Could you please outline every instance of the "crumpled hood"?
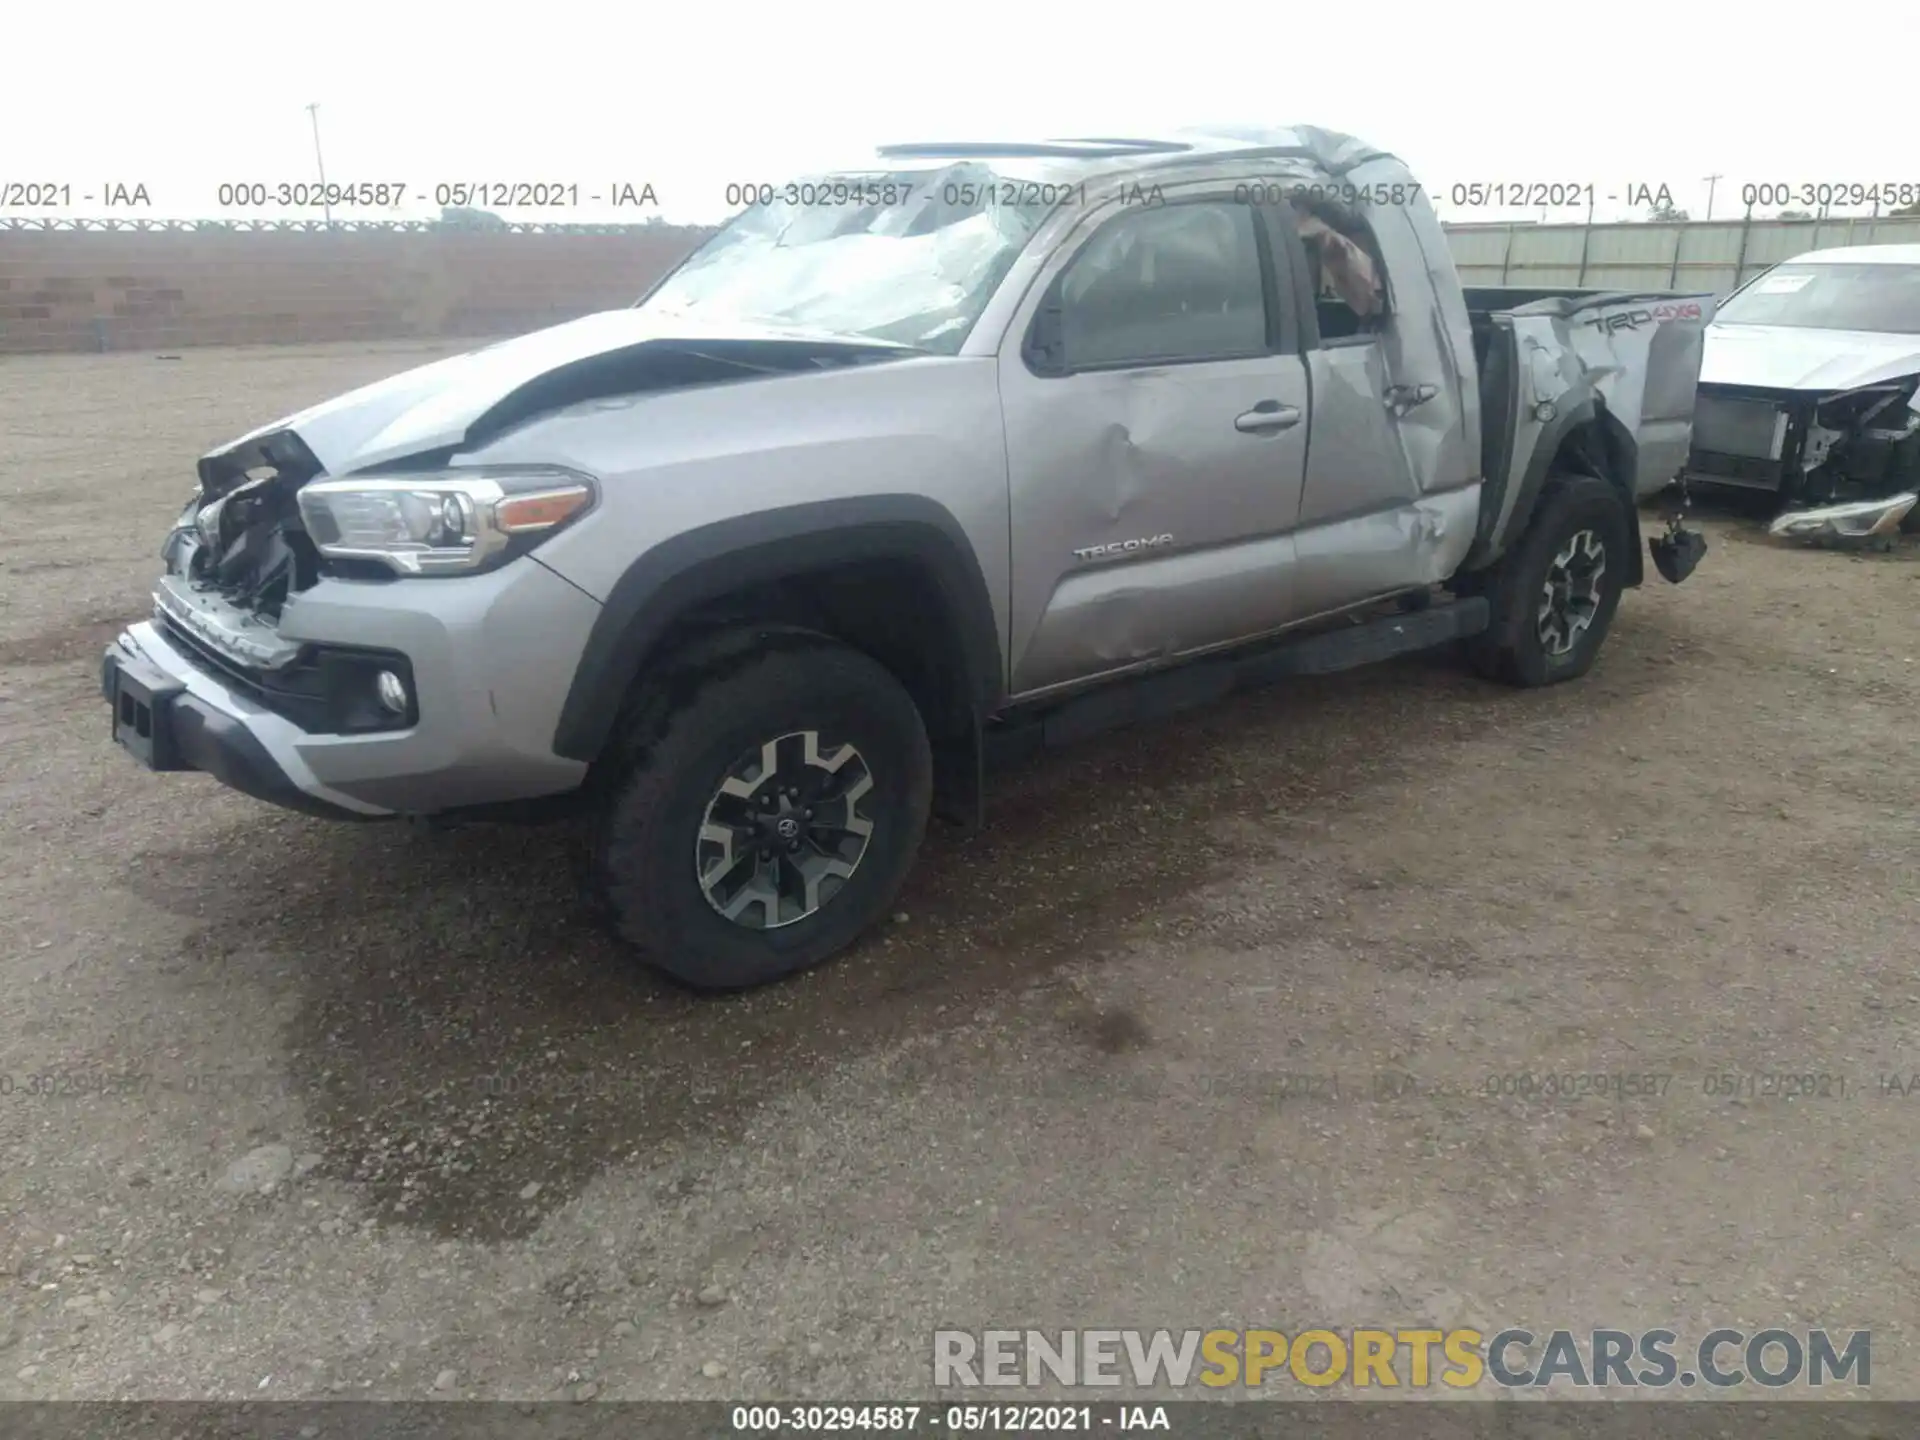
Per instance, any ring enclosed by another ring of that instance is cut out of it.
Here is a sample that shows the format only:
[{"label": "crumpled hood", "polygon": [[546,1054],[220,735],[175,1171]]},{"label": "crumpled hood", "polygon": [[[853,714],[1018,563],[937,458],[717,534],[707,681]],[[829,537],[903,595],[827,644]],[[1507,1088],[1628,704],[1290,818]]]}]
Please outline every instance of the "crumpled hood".
[{"label": "crumpled hood", "polygon": [[1920,335],[1780,326],[1714,324],[1708,328],[1700,380],[1703,385],[1731,385],[1831,393],[1920,373]]},{"label": "crumpled hood", "polygon": [[409,370],[276,420],[210,452],[204,463],[233,455],[265,437],[293,431],[329,475],[340,475],[431,450],[459,444],[473,423],[523,387],[562,366],[647,345],[696,345],[718,341],[779,341],[889,349],[887,342],[740,324],[708,325],[679,314],[627,308],[598,313]]}]

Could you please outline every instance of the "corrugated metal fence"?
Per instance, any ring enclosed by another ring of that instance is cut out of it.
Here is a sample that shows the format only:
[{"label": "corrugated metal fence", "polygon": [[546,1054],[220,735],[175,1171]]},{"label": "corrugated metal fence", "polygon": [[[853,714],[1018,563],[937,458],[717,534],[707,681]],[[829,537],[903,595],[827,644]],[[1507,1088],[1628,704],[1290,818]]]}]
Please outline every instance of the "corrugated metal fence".
[{"label": "corrugated metal fence", "polygon": [[1920,243],[1920,217],[1815,220],[1586,224],[1455,224],[1446,226],[1454,256],[1465,284],[1707,292],[1723,295],[1770,266],[1814,249],[1871,244]]}]

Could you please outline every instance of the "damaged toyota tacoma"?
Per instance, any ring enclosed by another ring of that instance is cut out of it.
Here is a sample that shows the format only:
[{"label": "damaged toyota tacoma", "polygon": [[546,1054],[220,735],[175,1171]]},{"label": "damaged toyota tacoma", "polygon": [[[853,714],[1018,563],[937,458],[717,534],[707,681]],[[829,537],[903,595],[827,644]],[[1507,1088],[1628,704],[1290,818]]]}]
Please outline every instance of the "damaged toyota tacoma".
[{"label": "damaged toyota tacoma", "polygon": [[1783,511],[1770,527],[1779,535],[1831,541],[1890,539],[1898,529],[1919,524],[1920,458],[1920,244],[1836,248],[1805,253],[1763,272],[1720,304],[1708,333],[1686,481],[1706,487],[1729,487],[1775,495]]},{"label": "damaged toyota tacoma", "polygon": [[[115,739],[153,770],[199,770],[264,800],[337,817],[515,818],[582,806],[594,817],[593,889],[614,930],[659,968],[700,989],[741,989],[826,960],[888,910],[932,816],[977,825],[989,760],[1216,699],[1239,685],[1327,671],[1457,641],[1485,674],[1522,687],[1571,680],[1592,666],[1624,590],[1644,575],[1638,501],[1670,483],[1687,455],[1709,295],[1463,290],[1432,208],[1401,161],[1348,137],[1307,128],[1122,140],[892,146],[871,167],[773,190],[662,279],[640,302],[419,368],[269,424],[201,459],[198,488],[166,541],[153,614],[120,634],[102,665]],[[1683,580],[1705,548],[1675,517],[1648,548],[1667,579]]]}]

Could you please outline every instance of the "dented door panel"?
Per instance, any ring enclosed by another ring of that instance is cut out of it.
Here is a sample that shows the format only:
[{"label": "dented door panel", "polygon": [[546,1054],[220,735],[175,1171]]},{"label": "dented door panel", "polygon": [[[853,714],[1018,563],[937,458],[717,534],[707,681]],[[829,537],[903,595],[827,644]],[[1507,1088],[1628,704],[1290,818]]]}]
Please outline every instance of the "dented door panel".
[{"label": "dented door panel", "polygon": [[1371,513],[1394,506],[1411,504],[1419,490],[1395,420],[1384,398],[1391,381],[1382,345],[1376,341],[1337,343],[1310,351],[1307,360],[1312,378],[1313,410],[1306,476],[1298,521],[1303,529],[1329,524],[1353,515]]},{"label": "dented door panel", "polygon": [[[1297,542],[1296,602],[1307,616],[1390,592],[1436,583],[1451,573],[1472,543],[1480,471],[1477,396],[1466,366],[1471,364],[1471,330],[1448,322],[1466,317],[1450,254],[1432,255],[1422,246],[1419,219],[1433,225],[1423,197],[1393,190],[1404,174],[1395,161],[1379,160],[1359,167],[1341,182],[1352,195],[1395,195],[1395,203],[1361,206],[1384,268],[1386,315],[1370,338],[1325,341],[1307,353],[1314,393],[1314,412]],[[1464,335],[1466,362],[1456,348]]]},{"label": "dented door panel", "polygon": [[1252,617],[1247,607],[1248,596],[1260,596],[1267,608],[1263,629],[1279,628],[1280,616],[1292,610],[1293,535],[1277,535],[1222,548],[1163,555],[1071,573],[1062,579],[1029,646],[1019,659],[1018,686],[1029,693],[1132,668],[1146,661],[1183,654],[1219,642],[1242,638]]},{"label": "dented door panel", "polygon": [[[1310,354],[1314,408],[1297,546],[1294,602],[1298,617],[1314,615],[1383,594],[1438,583],[1454,572],[1473,541],[1480,485],[1456,481],[1444,491],[1422,487],[1407,440],[1408,419],[1397,419],[1386,401],[1392,377],[1382,344],[1375,342],[1326,346]],[[1438,394],[1427,405],[1442,404]]]},{"label": "dented door panel", "polygon": [[1481,487],[1474,485],[1429,495],[1370,514],[1354,516],[1299,532],[1295,537],[1294,599],[1302,618],[1329,613],[1367,599],[1443,582],[1456,571],[1473,541]]},{"label": "dented door panel", "polygon": [[[1297,516],[1306,450],[1308,389],[1304,364],[1297,354],[1050,377],[1035,376],[1016,359],[1001,366],[1011,497],[1013,691],[1021,694],[1189,652],[1285,623],[1292,612],[1288,530]],[[1270,433],[1247,433],[1235,421],[1271,401],[1298,410],[1300,422]]]},{"label": "dented door panel", "polygon": [[[1481,427],[1477,378],[1472,367],[1472,335],[1457,269],[1424,191],[1417,191],[1405,204],[1372,205],[1365,212],[1381,248],[1396,303],[1381,339],[1391,382],[1404,385],[1430,384],[1436,388],[1432,398],[1402,415],[1396,423],[1409,468],[1421,493],[1446,492],[1481,478]],[[1386,185],[1405,173],[1395,162],[1380,160],[1359,168],[1354,178],[1362,187],[1370,178]]]}]

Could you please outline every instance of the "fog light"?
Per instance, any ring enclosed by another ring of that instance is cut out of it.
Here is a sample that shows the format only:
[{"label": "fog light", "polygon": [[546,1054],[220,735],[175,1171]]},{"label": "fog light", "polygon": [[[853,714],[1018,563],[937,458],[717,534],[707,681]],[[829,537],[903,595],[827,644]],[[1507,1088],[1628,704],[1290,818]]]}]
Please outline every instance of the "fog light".
[{"label": "fog light", "polygon": [[383,669],[377,676],[376,691],[378,699],[383,708],[396,715],[404,715],[408,709],[409,697],[405,684],[397,674]]}]

